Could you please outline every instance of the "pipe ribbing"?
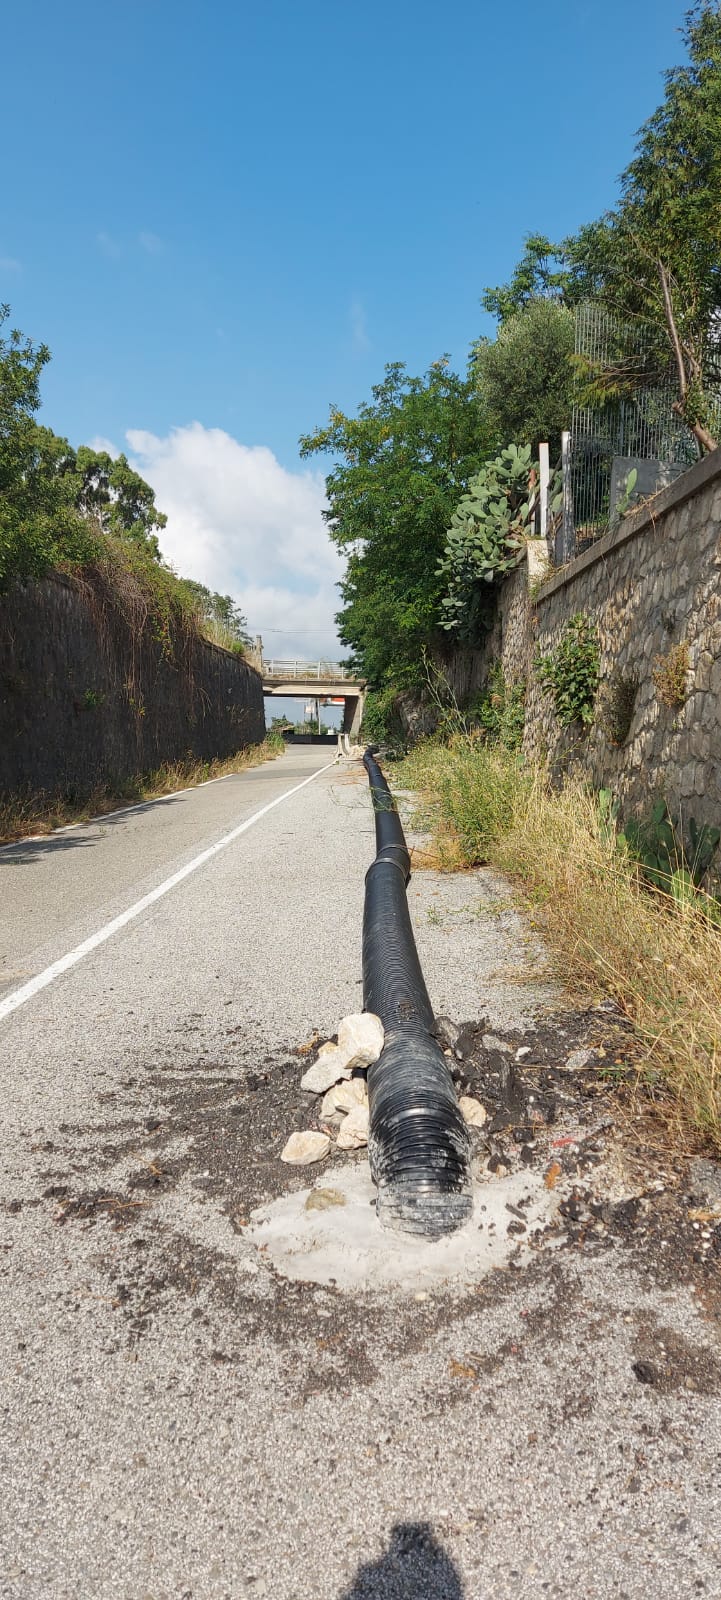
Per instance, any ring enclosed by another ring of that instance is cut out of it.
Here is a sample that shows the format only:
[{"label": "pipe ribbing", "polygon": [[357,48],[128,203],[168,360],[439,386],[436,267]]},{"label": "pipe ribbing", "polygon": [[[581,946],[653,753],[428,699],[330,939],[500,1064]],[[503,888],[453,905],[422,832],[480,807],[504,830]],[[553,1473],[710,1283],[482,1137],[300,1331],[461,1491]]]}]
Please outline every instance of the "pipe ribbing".
[{"label": "pipe ribbing", "polygon": [[366,876],[363,928],[363,980],[365,1009],[380,1016],[386,1037],[381,1057],[368,1070],[370,1166],[378,1190],[377,1213],[382,1226],[437,1238],[463,1225],[471,1215],[470,1141],[443,1053],[431,1031],[435,1019],[418,958],[406,895],[410,858],[401,823],[391,793],[371,749],[364,756],[374,806],[377,854]]}]

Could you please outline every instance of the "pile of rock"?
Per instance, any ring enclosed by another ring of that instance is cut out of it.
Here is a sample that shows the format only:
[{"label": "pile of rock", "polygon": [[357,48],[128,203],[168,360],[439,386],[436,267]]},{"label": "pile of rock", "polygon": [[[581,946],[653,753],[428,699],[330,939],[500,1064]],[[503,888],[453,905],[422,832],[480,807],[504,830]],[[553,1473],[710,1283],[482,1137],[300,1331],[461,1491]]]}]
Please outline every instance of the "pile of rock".
[{"label": "pile of rock", "polygon": [[368,1067],[379,1058],[383,1047],[384,1033],[380,1019],[371,1012],[346,1016],[339,1025],[337,1043],[329,1042],[321,1046],[316,1059],[301,1079],[301,1089],[323,1096],[318,1115],[320,1128],[300,1131],[292,1134],[281,1153],[281,1161],[299,1165],[312,1164],[327,1156],[333,1144],[340,1150],[354,1150],[367,1145],[369,1120],[367,1085],[365,1075]]},{"label": "pile of rock", "polygon": [[[339,1023],[337,1041],[321,1044],[316,1058],[301,1080],[301,1090],[323,1097],[317,1112],[318,1128],[302,1130],[291,1135],[279,1158],[288,1164],[307,1165],[323,1160],[333,1147],[342,1151],[351,1151],[367,1146],[369,1125],[368,1095],[366,1078],[367,1068],[379,1058],[383,1047],[384,1031],[380,1018],[370,1013],[349,1015]],[[458,1101],[466,1123],[477,1130],[486,1122],[486,1108],[474,1097],[463,1093]]]}]

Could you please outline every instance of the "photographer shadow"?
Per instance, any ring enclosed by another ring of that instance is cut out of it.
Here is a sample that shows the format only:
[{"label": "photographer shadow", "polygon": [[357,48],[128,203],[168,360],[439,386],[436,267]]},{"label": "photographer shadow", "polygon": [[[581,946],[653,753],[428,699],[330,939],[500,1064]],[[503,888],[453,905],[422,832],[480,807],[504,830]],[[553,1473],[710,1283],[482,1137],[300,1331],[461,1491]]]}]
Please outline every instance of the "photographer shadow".
[{"label": "photographer shadow", "polygon": [[392,1529],[388,1549],[378,1560],[360,1566],[349,1588],[343,1591],[340,1600],[464,1600],[464,1591],[458,1571],[448,1555],[438,1543],[429,1523],[399,1523]]}]

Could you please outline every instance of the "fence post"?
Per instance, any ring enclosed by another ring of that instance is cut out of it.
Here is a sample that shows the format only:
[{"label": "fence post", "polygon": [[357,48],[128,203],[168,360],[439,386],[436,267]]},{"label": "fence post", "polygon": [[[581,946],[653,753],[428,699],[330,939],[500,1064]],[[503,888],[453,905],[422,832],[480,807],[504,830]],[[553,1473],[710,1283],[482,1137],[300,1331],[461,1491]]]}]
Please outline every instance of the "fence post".
[{"label": "fence post", "polygon": [[539,446],[539,475],[540,479],[539,488],[540,516],[540,538],[544,540],[547,538],[548,522],[550,475],[549,444],[541,442]]},{"label": "fence post", "polygon": [[[570,560],[575,552],[575,532],[573,516],[573,504],[571,480],[571,438],[570,431],[564,430],[561,437],[562,451],[562,475],[563,501],[562,520],[560,530],[560,552],[556,551],[556,564],[561,565]],[[559,542],[557,535],[557,547]]]}]

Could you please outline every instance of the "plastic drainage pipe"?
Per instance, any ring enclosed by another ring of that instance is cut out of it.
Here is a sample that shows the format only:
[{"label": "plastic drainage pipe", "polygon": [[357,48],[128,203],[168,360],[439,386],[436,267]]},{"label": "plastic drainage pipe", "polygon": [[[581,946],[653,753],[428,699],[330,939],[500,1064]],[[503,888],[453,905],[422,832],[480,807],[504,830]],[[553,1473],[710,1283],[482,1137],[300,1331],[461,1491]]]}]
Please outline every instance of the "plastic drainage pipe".
[{"label": "plastic drainage pipe", "polygon": [[377,1190],[377,1215],[383,1227],[439,1238],[462,1226],[471,1216],[470,1139],[442,1050],[432,1034],[434,1015],[420,966],[407,901],[406,887],[410,874],[410,858],[399,815],[384,776],[370,748],[364,756],[374,806],[377,854],[366,876],[363,928],[363,981],[365,1009],[381,1017],[386,1039],[380,1058],[368,1070],[370,1168]]}]

